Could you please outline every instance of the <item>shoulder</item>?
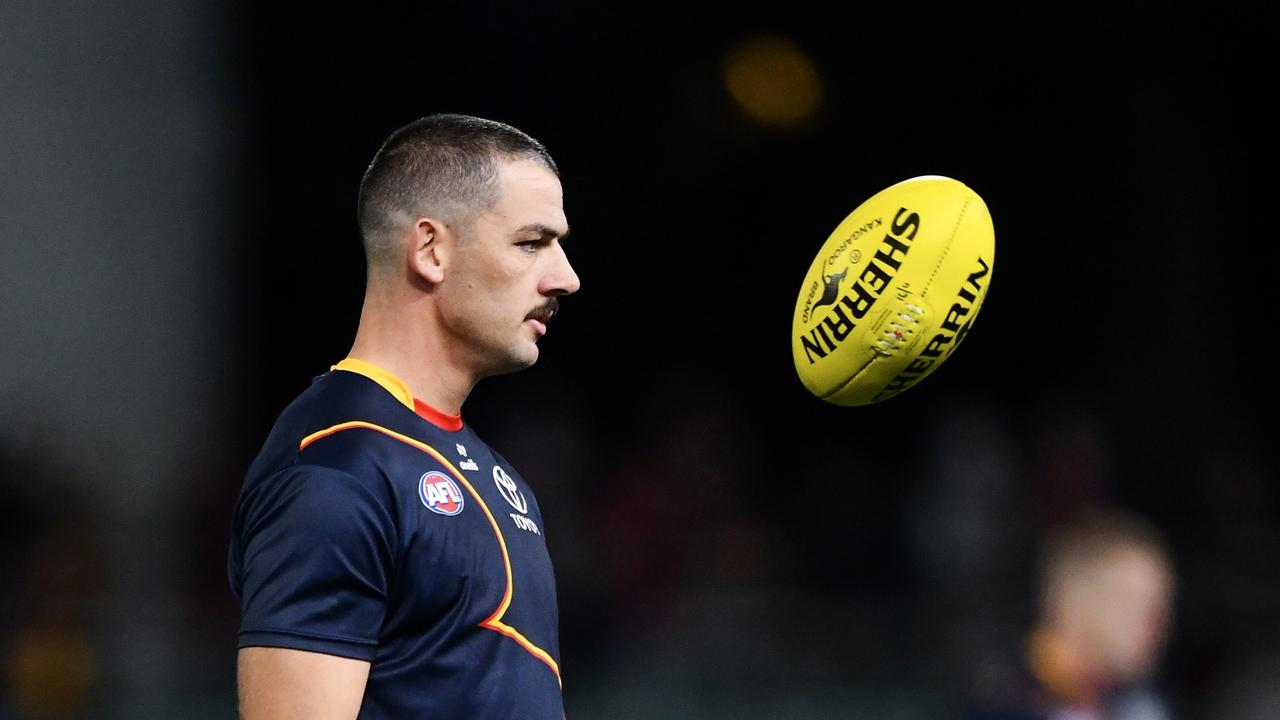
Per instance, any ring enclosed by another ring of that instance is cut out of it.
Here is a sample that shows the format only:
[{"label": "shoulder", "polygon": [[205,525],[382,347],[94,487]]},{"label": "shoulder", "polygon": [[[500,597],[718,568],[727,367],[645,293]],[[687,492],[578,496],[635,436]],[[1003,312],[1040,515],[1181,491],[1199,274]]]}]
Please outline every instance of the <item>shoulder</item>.
[{"label": "shoulder", "polygon": [[280,470],[266,478],[257,486],[257,491],[245,497],[241,507],[248,517],[266,520],[278,519],[285,510],[303,525],[314,520],[329,526],[335,518],[353,516],[353,510],[365,510],[371,519],[379,523],[391,521],[393,497],[380,483],[335,468],[315,465],[297,464]]},{"label": "shoulder", "polygon": [[342,371],[330,371],[315,378],[309,388],[298,396],[281,414],[278,425],[289,428],[297,442],[340,423],[358,420],[380,425],[401,423],[412,412],[373,381],[358,374]]},{"label": "shoulder", "polygon": [[412,413],[373,381],[351,372],[331,371],[319,376],[280,413],[249,473],[250,477],[263,477],[295,463],[328,466],[355,474],[366,468],[357,467],[350,462],[359,456],[361,447],[370,437],[369,433],[345,433],[341,431],[358,428],[381,429],[394,431],[412,417]]},{"label": "shoulder", "polygon": [[1029,668],[1023,662],[1002,668],[998,681],[984,683],[983,692],[967,697],[967,712],[964,716],[964,720],[1048,720],[1053,714],[1054,704]]},{"label": "shoulder", "polygon": [[[459,436],[466,437],[469,431],[452,435],[429,424],[371,379],[351,372],[333,371],[320,376],[282,412],[261,452],[248,472],[241,496],[241,511],[250,511],[285,490],[303,492],[303,487],[314,484],[319,490],[334,483],[361,486],[366,497],[390,508],[416,501],[422,478],[431,471],[448,471],[466,454],[455,450]],[[308,493],[321,491],[307,488]]]},{"label": "shoulder", "polygon": [[1141,718],[1145,720],[1168,720],[1171,716],[1165,700],[1155,688],[1144,684],[1127,688],[1122,691],[1112,700],[1111,705],[1117,717],[1132,718]]},{"label": "shoulder", "polygon": [[394,498],[385,487],[332,468],[310,465],[292,465],[263,478],[241,495],[234,517],[229,563],[233,588],[263,582],[280,575],[299,557],[310,558],[301,564],[313,569],[335,564],[323,560],[325,555],[343,554],[352,549],[365,549],[367,556],[378,561],[361,562],[361,566],[381,566],[390,562],[398,535]]}]

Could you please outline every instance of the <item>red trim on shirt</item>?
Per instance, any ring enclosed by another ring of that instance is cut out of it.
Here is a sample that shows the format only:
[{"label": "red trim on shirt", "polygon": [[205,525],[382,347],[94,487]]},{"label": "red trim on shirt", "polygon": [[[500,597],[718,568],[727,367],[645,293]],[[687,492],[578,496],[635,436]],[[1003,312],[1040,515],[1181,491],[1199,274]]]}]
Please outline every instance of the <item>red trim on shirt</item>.
[{"label": "red trim on shirt", "polygon": [[421,417],[439,428],[446,431],[455,432],[461,430],[463,426],[463,421],[461,415],[448,415],[430,406],[415,398],[414,403],[415,412]]}]

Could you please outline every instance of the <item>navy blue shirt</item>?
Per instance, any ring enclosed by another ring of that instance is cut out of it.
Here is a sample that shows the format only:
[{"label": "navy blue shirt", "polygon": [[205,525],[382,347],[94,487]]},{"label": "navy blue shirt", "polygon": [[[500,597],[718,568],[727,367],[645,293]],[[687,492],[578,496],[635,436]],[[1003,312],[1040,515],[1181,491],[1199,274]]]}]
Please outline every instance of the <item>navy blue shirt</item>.
[{"label": "navy blue shirt", "polygon": [[542,534],[543,521],[533,493],[511,466],[462,423],[414,402],[406,386],[387,371],[350,358],[318,378],[281,415],[246,477],[234,517],[229,559],[230,583],[241,604],[240,647],[265,646],[305,650],[370,661],[371,667],[359,718],[467,718],[563,719],[559,668],[558,619],[552,566]]}]

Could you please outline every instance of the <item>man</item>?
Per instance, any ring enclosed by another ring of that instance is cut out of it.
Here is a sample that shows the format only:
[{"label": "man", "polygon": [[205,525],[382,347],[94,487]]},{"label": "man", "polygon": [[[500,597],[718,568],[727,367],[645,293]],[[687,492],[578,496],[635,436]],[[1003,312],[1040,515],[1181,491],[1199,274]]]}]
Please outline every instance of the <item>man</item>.
[{"label": "man", "polygon": [[560,296],[576,292],[580,283],[560,244],[568,232],[557,167],[541,144],[509,125],[467,116],[437,115],[420,119],[392,133],[372,160],[360,185],[359,223],[367,259],[367,290],[350,355],[320,377],[283,412],[249,471],[235,513],[229,560],[230,582],[242,605],[237,678],[243,720],[386,718],[499,718],[562,719],[556,600],[551,563],[541,534],[542,518],[533,493],[516,471],[462,422],[461,406],[479,379],[531,366]]},{"label": "man", "polygon": [[1138,517],[1107,510],[1060,527],[1047,544],[1042,569],[1039,618],[1028,640],[1026,667],[1028,677],[1007,708],[997,714],[983,714],[983,718],[1042,720],[1164,720],[1169,717],[1162,701],[1150,687],[1151,677],[1158,663],[1169,626],[1175,576],[1169,553],[1154,529]]}]

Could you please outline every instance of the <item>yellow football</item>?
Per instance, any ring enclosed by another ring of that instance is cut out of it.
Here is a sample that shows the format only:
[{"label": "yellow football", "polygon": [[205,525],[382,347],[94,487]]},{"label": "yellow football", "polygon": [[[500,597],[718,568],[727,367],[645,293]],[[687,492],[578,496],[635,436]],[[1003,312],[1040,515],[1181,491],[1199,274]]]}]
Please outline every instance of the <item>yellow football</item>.
[{"label": "yellow football", "polygon": [[881,402],[909,389],[938,368],[967,336],[989,290],[993,268],[995,239],[992,219],[983,198],[962,182],[945,176],[921,176],[893,184],[862,203],[830,234],[810,266],[796,302],[792,333],[793,360],[802,383],[813,395],[837,405],[852,406]]}]

